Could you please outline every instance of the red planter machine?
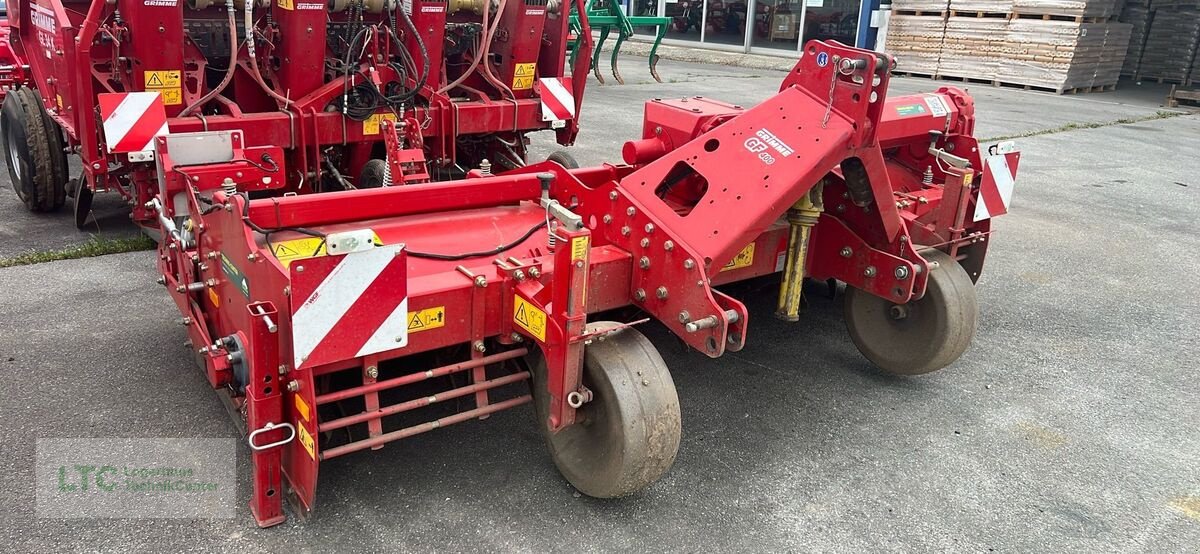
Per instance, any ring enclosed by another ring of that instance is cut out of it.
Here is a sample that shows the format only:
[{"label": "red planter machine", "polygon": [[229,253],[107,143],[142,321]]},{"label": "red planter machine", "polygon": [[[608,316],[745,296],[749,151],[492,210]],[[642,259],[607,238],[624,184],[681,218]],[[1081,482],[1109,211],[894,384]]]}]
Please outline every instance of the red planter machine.
[{"label": "red planter machine", "polygon": [[[526,164],[526,133],[551,129],[563,145],[574,140],[589,55],[567,69],[567,5],[550,0],[277,1],[268,5],[205,0],[21,1],[10,3],[15,50],[29,60],[35,89],[20,89],[3,103],[3,140],[16,189],[31,210],[55,210],[73,193],[81,224],[93,191],[112,190],[130,199],[133,219],[162,233],[157,264],[208,379],[247,431],[253,471],[252,513],[259,526],[281,523],[285,496],[304,514],[314,507],[319,462],[532,402],[558,468],[579,491],[602,498],[631,494],[656,481],[673,463],[681,432],[678,400],[669,371],[651,344],[633,326],[652,317],[700,354],[715,358],[746,345],[748,309],[717,286],[772,275],[780,280],[777,317],[799,319],[805,278],[845,284],[846,322],[857,347],[884,371],[909,375],[941,369],[964,353],[977,325],[974,282],[981,270],[993,217],[1006,211],[1019,156],[1008,143],[981,150],[973,136],[974,102],[958,89],[887,99],[890,57],[833,43],[811,42],[776,96],[750,108],[698,97],[646,102],[642,137],[624,144],[623,163],[578,168],[566,154]],[[85,171],[67,187],[64,151],[81,156]],[[631,306],[625,321],[591,321],[594,314]]]}]

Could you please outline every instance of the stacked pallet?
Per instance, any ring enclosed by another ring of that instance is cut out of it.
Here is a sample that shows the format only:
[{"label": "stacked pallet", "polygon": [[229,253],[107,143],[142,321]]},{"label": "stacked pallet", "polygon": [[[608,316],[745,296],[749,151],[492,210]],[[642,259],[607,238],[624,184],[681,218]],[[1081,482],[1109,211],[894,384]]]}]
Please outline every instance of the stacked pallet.
[{"label": "stacked pallet", "polygon": [[[913,63],[900,55],[898,71],[972,82],[986,82],[996,85],[1012,85],[1061,93],[1111,89],[1118,81],[1132,31],[1132,25],[1111,21],[1120,0],[949,0],[946,12],[939,16],[910,14],[892,16],[887,47],[892,53],[906,52],[917,58]],[[898,18],[903,31],[897,36],[892,35]],[[918,25],[923,32],[918,38],[912,30]],[[940,23],[941,42],[935,45]],[[936,70],[929,69],[936,59]]]},{"label": "stacked pallet", "polygon": [[885,50],[896,57],[906,72],[928,76],[934,76],[937,71],[945,29],[945,18],[949,0],[899,0],[892,3],[893,13],[889,21]]},{"label": "stacked pallet", "polygon": [[1122,70],[1122,76],[1135,77],[1138,73],[1145,46],[1149,33],[1152,14],[1150,7],[1150,0],[1127,0],[1118,20],[1131,25],[1131,36],[1127,53]]},{"label": "stacked pallet", "polygon": [[1197,56],[1197,51],[1200,46],[1200,2],[1184,2],[1174,1],[1152,1],[1151,8],[1153,15],[1150,25],[1150,32],[1146,40],[1137,74],[1138,79],[1169,83],[1190,84],[1192,68]]}]

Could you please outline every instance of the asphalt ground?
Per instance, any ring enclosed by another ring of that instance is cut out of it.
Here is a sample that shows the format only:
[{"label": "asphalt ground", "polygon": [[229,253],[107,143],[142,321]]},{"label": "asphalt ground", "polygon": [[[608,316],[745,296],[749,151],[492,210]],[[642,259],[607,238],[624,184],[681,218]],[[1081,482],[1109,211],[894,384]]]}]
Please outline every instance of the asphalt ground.
[{"label": "asphalt ground", "polygon": [[[239,447],[240,505],[236,519],[50,519],[34,517],[33,483],[35,439],[57,437],[237,437],[236,429],[192,362],[174,306],[154,280],[153,254],[142,252],[0,269],[0,501],[0,548],[11,551],[709,551],[1088,551],[1189,552],[1200,543],[1200,397],[1196,386],[1200,353],[1200,276],[1200,115],[1067,131],[1020,140],[1024,154],[1011,214],[999,219],[979,289],[980,327],[973,346],[951,368],[918,379],[880,375],[858,354],[845,332],[840,306],[819,283],[809,288],[810,308],[798,324],[770,318],[776,287],[764,280],[728,288],[750,306],[748,348],[716,360],[686,350],[659,325],[642,325],[673,370],[683,412],[683,439],[674,468],[650,489],[624,500],[604,501],[576,495],[551,462],[527,406],[322,464],[317,510],[310,519],[260,531],[248,515],[248,448]],[[590,87],[576,157],[586,164],[618,159],[620,143],[640,133],[640,103],[653,96],[705,95],[750,105],[777,90],[779,73],[662,61],[659,68],[669,83]],[[1154,115],[1157,106],[1115,94],[1062,97],[987,87],[976,90],[981,138]],[[36,217],[20,212],[12,194],[0,194],[0,256],[82,240],[64,216]],[[907,92],[941,85],[901,78],[892,89]],[[630,59],[622,69],[631,82],[639,62]],[[118,219],[100,233],[122,233]],[[539,139],[534,155],[552,149]]]}]

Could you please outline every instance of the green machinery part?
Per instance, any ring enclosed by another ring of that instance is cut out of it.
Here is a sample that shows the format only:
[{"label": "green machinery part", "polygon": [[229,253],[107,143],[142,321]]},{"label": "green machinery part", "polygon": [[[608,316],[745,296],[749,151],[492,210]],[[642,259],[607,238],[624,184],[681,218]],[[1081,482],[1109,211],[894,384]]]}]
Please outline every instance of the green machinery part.
[{"label": "green machinery part", "polygon": [[[592,29],[598,29],[600,33],[599,39],[596,44],[591,62],[591,68],[598,81],[603,84],[605,81],[599,70],[599,60],[604,42],[615,28],[617,32],[617,40],[613,48],[611,59],[612,74],[618,83],[625,84],[619,72],[617,62],[621,45],[634,35],[634,27],[656,27],[656,34],[649,56],[650,73],[657,82],[662,82],[656,68],[659,57],[656,52],[672,20],[668,17],[646,16],[629,16],[625,14],[618,0],[588,0],[585,5],[586,17]],[[571,45],[571,63],[574,64],[578,43],[582,40],[578,12],[573,10],[569,20],[570,28],[575,37]]]}]

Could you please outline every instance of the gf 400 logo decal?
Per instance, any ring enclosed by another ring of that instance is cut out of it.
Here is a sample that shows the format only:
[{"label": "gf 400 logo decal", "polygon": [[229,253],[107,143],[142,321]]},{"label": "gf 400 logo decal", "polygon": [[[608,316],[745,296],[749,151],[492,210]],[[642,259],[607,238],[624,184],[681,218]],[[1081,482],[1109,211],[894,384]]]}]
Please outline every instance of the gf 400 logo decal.
[{"label": "gf 400 logo decal", "polygon": [[744,143],[744,147],[750,152],[756,155],[762,161],[768,165],[774,164],[777,158],[767,150],[772,150],[779,155],[783,157],[787,157],[794,154],[794,150],[767,129],[759,129],[754,136],[749,138]]}]

